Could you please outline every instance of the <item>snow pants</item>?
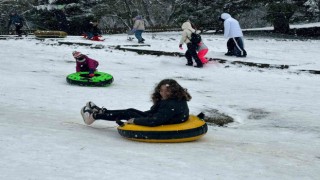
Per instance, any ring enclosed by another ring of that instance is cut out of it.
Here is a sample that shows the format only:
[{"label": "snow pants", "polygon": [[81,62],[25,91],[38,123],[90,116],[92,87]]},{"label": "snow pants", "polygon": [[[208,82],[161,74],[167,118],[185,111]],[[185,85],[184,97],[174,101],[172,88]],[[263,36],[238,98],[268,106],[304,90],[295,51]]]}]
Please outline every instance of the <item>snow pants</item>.
[{"label": "snow pants", "polygon": [[16,24],[15,27],[16,29],[15,30],[17,35],[20,36],[22,35],[22,30],[20,29],[24,26],[20,24]]},{"label": "snow pants", "polygon": [[191,43],[188,43],[187,46],[188,50],[186,51],[185,56],[187,60],[187,64],[190,65],[194,64],[193,63],[192,59],[194,59],[196,63],[198,66],[202,66],[202,64],[203,64],[198,56],[197,51],[196,52],[197,47]]},{"label": "snow pants", "polygon": [[205,57],[206,53],[207,55],[208,49],[203,49],[198,52],[198,56],[202,63],[204,64],[208,62],[208,61]]},{"label": "snow pants", "polygon": [[244,48],[244,45],[242,37],[233,37],[235,38],[230,38],[227,42],[228,53],[230,53],[238,57],[246,57],[247,53]]},{"label": "snow pants", "polygon": [[136,109],[130,108],[131,109],[117,110],[107,110],[105,111],[106,112],[100,113],[95,114],[95,119],[99,119],[112,121],[121,120],[128,120],[132,118],[147,117],[149,116],[149,114],[142,111]]}]

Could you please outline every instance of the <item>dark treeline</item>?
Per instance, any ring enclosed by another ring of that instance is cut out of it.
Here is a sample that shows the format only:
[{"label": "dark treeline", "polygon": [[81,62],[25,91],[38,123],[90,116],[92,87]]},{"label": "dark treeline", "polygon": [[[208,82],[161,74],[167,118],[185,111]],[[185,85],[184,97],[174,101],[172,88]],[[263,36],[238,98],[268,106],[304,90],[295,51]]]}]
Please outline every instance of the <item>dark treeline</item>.
[{"label": "dark treeline", "polygon": [[160,0],[16,0],[14,1],[0,0],[0,9],[2,13],[0,18],[1,30],[3,31],[7,30],[8,17],[11,11],[17,11],[26,20],[24,28],[48,30],[62,30],[66,31],[70,34],[81,34],[85,23],[93,19],[99,20],[99,26],[101,29],[120,28],[125,28],[129,29],[132,25],[132,18],[138,15],[142,15],[146,22],[147,27],[179,27],[185,21],[189,19],[197,28],[202,30],[211,29],[220,29],[221,25],[218,19],[219,15],[223,12],[227,12],[240,21],[243,28],[247,28],[273,26],[275,32],[282,33],[289,33],[289,24],[297,22],[314,22],[319,21],[319,10],[320,0],[284,0],[280,1],[264,0],[240,0],[236,1],[226,0]]}]

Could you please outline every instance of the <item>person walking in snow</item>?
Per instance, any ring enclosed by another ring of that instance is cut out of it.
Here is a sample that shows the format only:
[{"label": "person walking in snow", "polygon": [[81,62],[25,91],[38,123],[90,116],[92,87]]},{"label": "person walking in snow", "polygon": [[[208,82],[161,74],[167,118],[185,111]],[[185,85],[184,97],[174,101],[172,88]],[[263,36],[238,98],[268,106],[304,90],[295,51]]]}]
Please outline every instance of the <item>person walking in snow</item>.
[{"label": "person walking in snow", "polygon": [[139,15],[134,18],[133,19],[134,23],[133,27],[131,31],[136,35],[134,36],[138,39],[138,43],[144,43],[145,39],[143,38],[142,37],[142,33],[144,32],[145,28],[145,23],[141,15]]},{"label": "person walking in snow", "polygon": [[10,16],[7,28],[8,28],[8,32],[9,30],[11,25],[14,25],[15,27],[16,34],[20,37],[22,36],[22,32],[21,28],[23,27],[24,19],[19,15],[18,15],[16,11],[12,11],[10,15]]},{"label": "person walking in snow", "polygon": [[182,34],[179,45],[179,47],[181,50],[184,43],[187,45],[187,50],[185,54],[185,56],[187,60],[187,66],[193,66],[193,60],[191,59],[194,59],[197,65],[193,67],[202,68],[203,66],[203,64],[199,58],[197,53],[198,45],[196,44],[194,44],[190,41],[192,32],[193,33],[195,33],[195,29],[193,29],[190,22],[188,21],[187,21],[183,23],[181,27],[183,31]]},{"label": "person walking in snow", "polygon": [[227,44],[228,52],[224,55],[228,56],[232,56],[234,55],[238,57],[246,57],[247,55],[247,53],[245,49],[244,50],[243,34],[240,26],[238,21],[236,19],[232,18],[230,14],[226,13],[222,13],[219,19],[224,22],[224,36],[225,38],[229,38],[227,42]]},{"label": "person walking in snow", "polygon": [[76,51],[75,50],[72,54],[76,61],[76,72],[89,72],[89,77],[94,77],[94,73],[97,69],[96,70],[97,66],[98,68],[99,62],[93,59],[92,59],[85,55],[80,52]]},{"label": "person walking in snow", "polygon": [[191,100],[191,95],[187,91],[187,89],[185,89],[178,84],[178,82],[172,79],[164,79],[159,82],[156,86],[152,95],[153,106],[147,111],[141,111],[133,108],[121,110],[111,110],[99,107],[90,101],[81,109],[81,114],[86,125],[90,125],[95,121],[100,119],[103,120],[113,121],[122,120],[127,120],[127,123],[145,126],[150,126],[150,127],[163,125],[168,124],[176,124],[184,122],[188,120],[189,116],[189,110],[188,106],[187,101]]}]

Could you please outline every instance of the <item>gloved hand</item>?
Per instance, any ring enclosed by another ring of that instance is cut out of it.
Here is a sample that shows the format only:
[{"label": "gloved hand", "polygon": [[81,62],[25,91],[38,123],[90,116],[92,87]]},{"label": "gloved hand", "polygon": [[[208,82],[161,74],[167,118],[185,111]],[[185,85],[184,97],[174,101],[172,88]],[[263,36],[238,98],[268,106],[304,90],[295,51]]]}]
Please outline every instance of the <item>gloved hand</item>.
[{"label": "gloved hand", "polygon": [[93,69],[89,69],[89,74],[94,74],[95,70]]},{"label": "gloved hand", "polygon": [[89,77],[92,77],[90,78],[94,77],[94,74],[89,74]]},{"label": "gloved hand", "polygon": [[130,124],[134,124],[134,118],[132,118],[128,120],[127,123]]},{"label": "gloved hand", "polygon": [[183,50],[182,45],[183,44],[179,44],[179,49]]}]

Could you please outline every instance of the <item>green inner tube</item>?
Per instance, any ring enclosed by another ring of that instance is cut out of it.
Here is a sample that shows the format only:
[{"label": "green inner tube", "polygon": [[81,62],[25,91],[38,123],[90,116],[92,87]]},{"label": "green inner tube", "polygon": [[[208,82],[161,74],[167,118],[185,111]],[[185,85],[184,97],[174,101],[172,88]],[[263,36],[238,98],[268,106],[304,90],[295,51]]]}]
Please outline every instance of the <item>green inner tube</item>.
[{"label": "green inner tube", "polygon": [[89,72],[78,72],[70,74],[69,74],[66,79],[68,83],[83,86],[106,86],[110,85],[113,81],[113,76],[107,73],[101,72],[94,72],[95,76],[91,78],[89,76]]}]

